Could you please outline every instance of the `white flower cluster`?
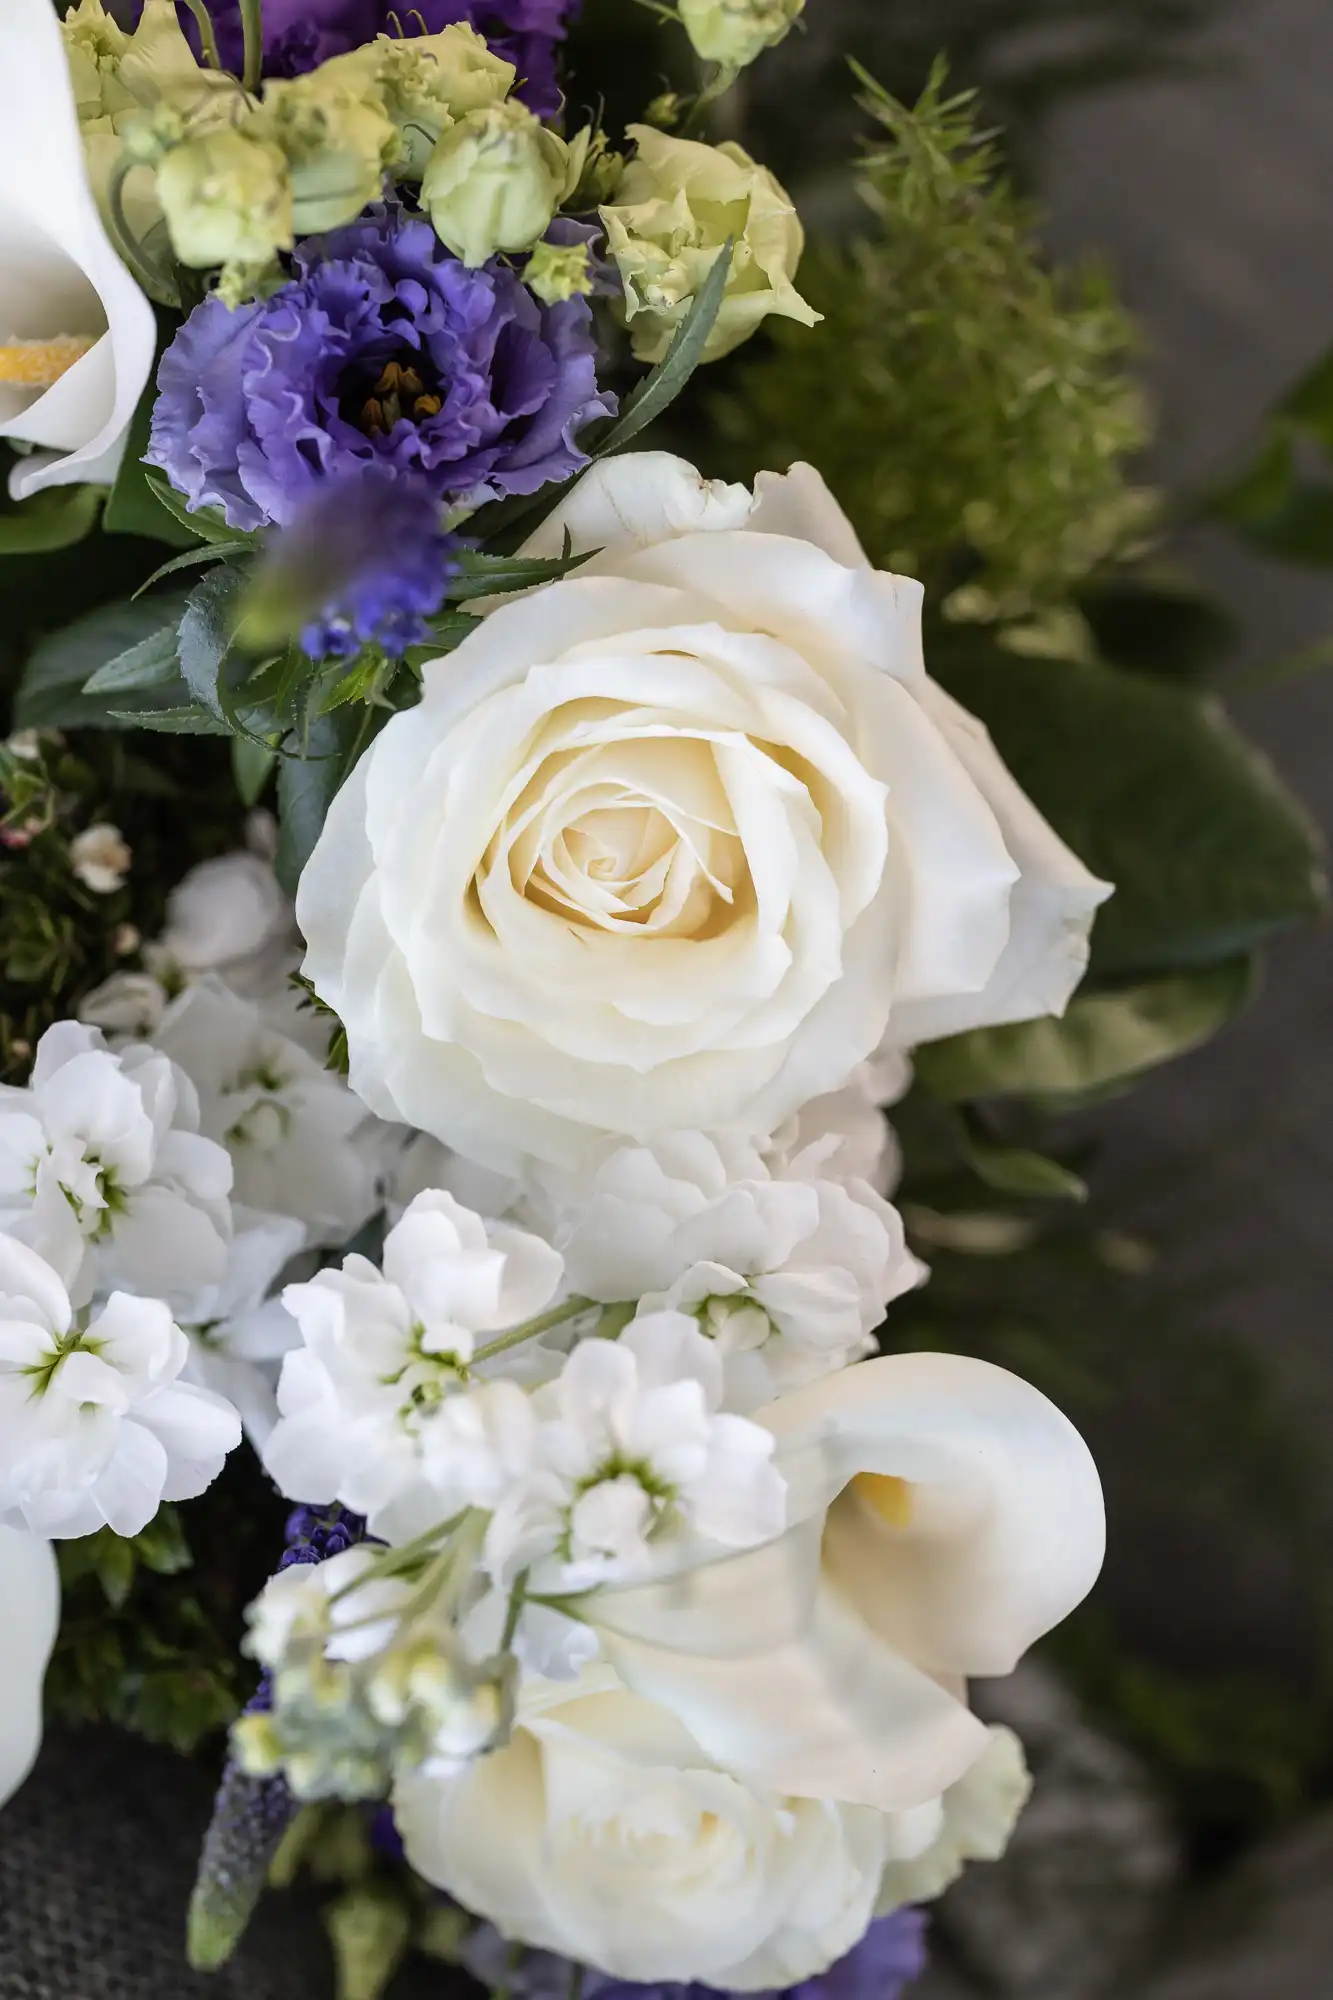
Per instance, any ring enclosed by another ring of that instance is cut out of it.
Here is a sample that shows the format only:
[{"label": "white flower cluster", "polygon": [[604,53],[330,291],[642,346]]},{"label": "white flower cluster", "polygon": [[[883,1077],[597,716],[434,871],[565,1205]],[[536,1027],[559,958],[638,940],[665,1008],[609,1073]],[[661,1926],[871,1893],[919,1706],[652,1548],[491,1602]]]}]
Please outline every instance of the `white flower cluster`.
[{"label": "white flower cluster", "polygon": [[0,1523],[45,1537],[140,1533],[163,1503],[202,1493],[246,1430],[261,1443],[275,1421],[277,1363],[300,1336],[273,1291],[292,1260],[320,1245],[346,1242],[377,1206],[377,1142],[358,1100],[285,1029],[293,1023],[285,963],[291,914],[261,856],[242,854],[202,865],[171,897],[166,935],[151,957],[163,977],[122,974],[94,997],[91,1010],[114,1034],[88,1022],[60,1022],[42,1037],[27,1086],[0,1088]]}]

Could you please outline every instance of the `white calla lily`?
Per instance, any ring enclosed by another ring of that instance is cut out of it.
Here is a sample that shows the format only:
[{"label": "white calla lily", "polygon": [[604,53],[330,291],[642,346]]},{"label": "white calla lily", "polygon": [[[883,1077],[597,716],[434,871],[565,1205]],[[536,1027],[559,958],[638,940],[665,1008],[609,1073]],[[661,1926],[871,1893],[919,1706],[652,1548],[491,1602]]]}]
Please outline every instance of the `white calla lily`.
[{"label": "white calla lily", "polygon": [[13,363],[0,369],[0,435],[40,448],[11,474],[11,490],[20,500],[49,485],[113,482],[137,403],[151,373],[156,338],[153,309],[107,237],[92,192],[59,22],[50,0],[6,0],[0,15],[0,353]]},{"label": "white calla lily", "polygon": [[4,1607],[5,1637],[0,1650],[0,1807],[24,1781],[36,1757],[42,1734],[42,1682],[59,1621],[59,1584],[55,1555],[49,1543],[24,1531],[0,1527],[0,1606]]},{"label": "white calla lily", "polygon": [[1104,1552],[1104,1512],[1095,1465],[1076,1430],[1044,1396],[1003,1369],[959,1356],[921,1354],[878,1358],[824,1378],[757,1413],[778,1439],[774,1462],[788,1482],[789,1531],[773,1543],[722,1561],[702,1560],[650,1585],[594,1594],[579,1607],[625,1685],[676,1713],[706,1752],[750,1780],[786,1793],[902,1812],[939,1796],[977,1762],[989,1737],[965,1704],[966,1677],[1008,1673],[1026,1648],[1071,1611],[1095,1581]]}]

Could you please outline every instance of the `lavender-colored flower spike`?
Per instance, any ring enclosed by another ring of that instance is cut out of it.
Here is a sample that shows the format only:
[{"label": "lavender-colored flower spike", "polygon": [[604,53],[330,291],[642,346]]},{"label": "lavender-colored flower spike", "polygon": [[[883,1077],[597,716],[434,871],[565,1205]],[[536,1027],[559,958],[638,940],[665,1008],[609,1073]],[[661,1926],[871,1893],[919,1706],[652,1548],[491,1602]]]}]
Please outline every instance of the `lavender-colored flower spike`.
[{"label": "lavender-colored flower spike", "polygon": [[[253,1778],[228,1758],[204,1842],[188,1917],[188,1950],[191,1966],[210,1971],[224,1963],[240,1940],[262,1892],[276,1849],[299,1809],[283,1778]],[[325,1508],[298,1507],[289,1518],[280,1570],[299,1564],[318,1564],[363,1539],[364,1522],[335,1505]],[[266,1712],[272,1703],[267,1673],[247,1706],[246,1713]]]}]

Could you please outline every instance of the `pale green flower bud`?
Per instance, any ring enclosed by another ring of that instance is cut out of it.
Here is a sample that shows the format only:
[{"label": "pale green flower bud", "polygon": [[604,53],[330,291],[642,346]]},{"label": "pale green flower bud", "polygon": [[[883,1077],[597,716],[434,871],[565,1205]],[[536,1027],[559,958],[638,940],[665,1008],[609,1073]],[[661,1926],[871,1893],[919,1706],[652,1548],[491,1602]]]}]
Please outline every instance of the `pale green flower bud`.
[{"label": "pale green flower bud", "polygon": [[516,79],[516,67],[492,52],[479,34],[469,25],[459,22],[436,34],[402,37],[380,36],[374,44],[387,113],[399,130],[402,147],[396,170],[399,179],[420,181],[437,138],[460,118],[505,101]]},{"label": "pale green flower bud", "polygon": [[678,0],[677,12],[699,57],[737,71],[748,66],[764,51],[782,41],[803,9],[805,0]]},{"label": "pale green flower bud", "polygon": [[621,177],[614,202],[599,210],[624,288],[623,308],[637,359],[654,364],[662,358],[726,241],[732,239],[733,255],[722,305],[703,352],[704,360],[720,358],[747,339],[768,314],[777,314],[811,326],[821,318],[798,293],[793,280],[804,248],[804,233],[792,202],[775,177],[733,142],[714,147],[638,125],[627,128],[639,149]]},{"label": "pale green flower bud", "polygon": [[528,252],[544,233],[570,186],[571,149],[518,101],[510,101],[469,113],[441,135],[433,149],[422,180],[421,199],[440,238],[467,265],[477,267],[499,252]]},{"label": "pale green flower bud", "polygon": [[293,246],[292,195],[283,152],[256,123],[199,135],[173,147],[162,159],[157,172],[157,191],[178,260],[197,269],[233,263],[261,267],[279,250]]},{"label": "pale green flower bud", "polygon": [[577,295],[586,295],[592,291],[593,281],[586,242],[563,246],[543,240],[537,244],[523,272],[524,282],[541,302],[551,306]]},{"label": "pale green flower bud", "polygon": [[384,172],[397,161],[402,146],[396,126],[388,116],[378,80],[378,59],[372,46],[330,60],[306,75],[268,83],[264,93],[264,110],[271,122],[272,137],[285,155],[290,173],[293,228],[297,237],[325,232],[349,222],[381,194]]}]

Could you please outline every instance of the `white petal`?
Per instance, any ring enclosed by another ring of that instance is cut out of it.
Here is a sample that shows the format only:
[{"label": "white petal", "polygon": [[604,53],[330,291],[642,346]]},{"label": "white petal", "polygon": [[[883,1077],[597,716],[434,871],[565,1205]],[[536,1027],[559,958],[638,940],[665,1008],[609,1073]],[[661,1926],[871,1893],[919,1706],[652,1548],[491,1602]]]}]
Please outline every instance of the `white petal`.
[{"label": "white petal", "polygon": [[0,1807],[20,1787],[35,1758],[42,1734],[42,1681],[59,1622],[59,1581],[54,1552],[48,1543],[20,1530],[0,1527],[0,1598],[4,1619],[4,1642],[0,1649]]},{"label": "white petal", "polygon": [[682,534],[745,526],[752,510],[752,498],[746,487],[706,480],[686,461],[661,451],[616,455],[592,465],[522,547],[523,556],[560,556],[567,533],[574,553],[594,550],[614,552],[627,547],[640,547]]}]

